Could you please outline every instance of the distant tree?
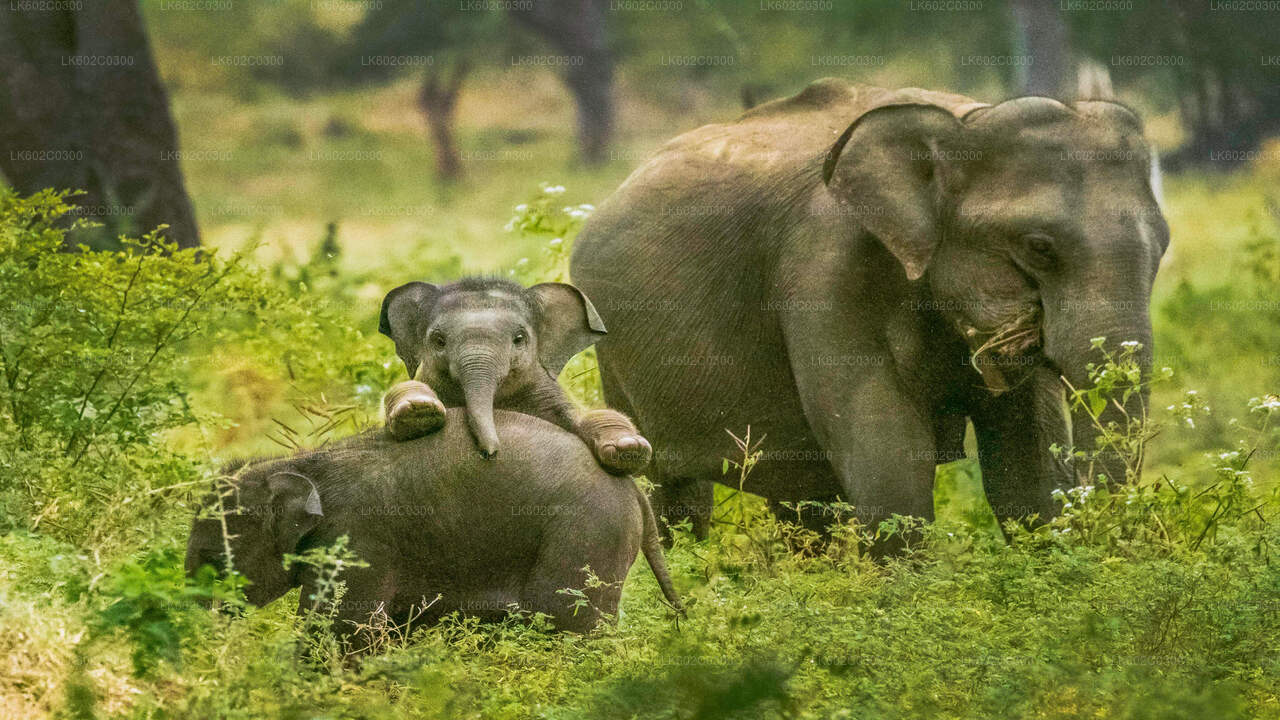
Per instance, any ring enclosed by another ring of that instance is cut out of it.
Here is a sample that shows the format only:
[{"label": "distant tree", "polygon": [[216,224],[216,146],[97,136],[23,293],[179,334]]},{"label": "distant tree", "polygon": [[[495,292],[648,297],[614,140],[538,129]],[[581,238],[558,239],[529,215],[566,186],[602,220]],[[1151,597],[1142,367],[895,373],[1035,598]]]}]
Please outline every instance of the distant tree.
[{"label": "distant tree", "polygon": [[1029,62],[1015,66],[1019,72],[1018,77],[1021,93],[1051,97],[1062,97],[1068,93],[1068,82],[1072,60],[1067,27],[1060,13],[1057,0],[1012,0],[1011,5],[1017,36],[1015,42],[1015,54],[1026,56]]},{"label": "distant tree", "polygon": [[69,240],[97,245],[112,244],[119,233],[147,231],[162,223],[170,226],[165,234],[184,248],[200,245],[197,225],[180,169],[176,130],[169,111],[167,95],[159,77],[136,0],[97,0],[65,4],[79,9],[21,9],[17,3],[0,12],[0,172],[22,194],[48,187],[86,191],[75,199],[83,214],[106,225],[108,235],[74,236]]},{"label": "distant tree", "polygon": [[1136,3],[1133,10],[1102,13],[1068,13],[1077,43],[1090,49],[1096,57],[1105,58],[1118,81],[1141,80],[1145,86],[1170,92],[1187,134],[1186,143],[1168,157],[1171,166],[1212,164],[1229,165],[1248,159],[1266,137],[1280,132],[1280,74],[1275,41],[1278,28],[1272,13],[1263,9],[1220,7],[1198,0],[1166,0],[1162,2]]},{"label": "distant tree", "polygon": [[437,169],[441,177],[447,180],[455,180],[460,177],[462,171],[461,162],[453,131],[453,116],[461,86],[470,69],[467,59],[460,59],[454,62],[450,71],[433,67],[426,72],[418,96],[418,103],[426,118],[435,148]]},{"label": "distant tree", "polygon": [[614,59],[608,42],[606,20],[607,9],[605,0],[535,0],[530,4],[513,3],[509,13],[511,18],[536,34],[559,53],[567,57],[564,80],[575,100],[577,108],[577,136],[583,159],[590,165],[605,160],[614,129],[613,72]]},{"label": "distant tree", "polygon": [[497,38],[503,23],[501,14],[466,10],[458,3],[422,3],[417,0],[384,0],[381,4],[370,9],[352,32],[349,64],[361,70],[350,74],[354,80],[372,76],[389,77],[398,70],[421,71],[421,85],[416,100],[423,113],[435,151],[437,173],[443,180],[457,180],[463,171],[454,130],[454,111],[465,80],[473,64],[473,57],[483,52]]}]

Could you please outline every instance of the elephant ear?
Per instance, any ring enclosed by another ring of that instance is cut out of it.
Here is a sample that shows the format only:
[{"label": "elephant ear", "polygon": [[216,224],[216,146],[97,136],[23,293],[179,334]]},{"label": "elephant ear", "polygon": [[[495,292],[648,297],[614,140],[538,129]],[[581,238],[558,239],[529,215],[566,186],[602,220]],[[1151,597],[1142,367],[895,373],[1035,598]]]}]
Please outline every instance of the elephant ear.
[{"label": "elephant ear", "polygon": [[394,340],[398,356],[404,362],[410,376],[414,376],[419,361],[425,323],[440,295],[440,287],[424,282],[411,282],[394,289],[387,294],[382,304],[378,331]]},{"label": "elephant ear", "polygon": [[543,283],[529,288],[537,307],[537,340],[539,361],[554,376],[558,376],[566,363],[575,355],[593,344],[607,332],[604,323],[588,298],[575,286],[564,283]]},{"label": "elephant ear", "polygon": [[879,107],[862,115],[847,128],[828,153],[823,169],[824,182],[841,205],[850,209],[865,230],[876,236],[901,263],[909,279],[914,281],[922,276],[940,239],[940,208],[943,168],[941,146],[958,137],[964,126],[948,111],[935,105],[917,104],[898,104]]},{"label": "elephant ear", "polygon": [[274,534],[280,554],[295,553],[302,539],[315,528],[323,515],[320,498],[314,483],[304,475],[289,471],[279,471],[268,477],[267,485],[270,495],[270,506],[274,521]]}]

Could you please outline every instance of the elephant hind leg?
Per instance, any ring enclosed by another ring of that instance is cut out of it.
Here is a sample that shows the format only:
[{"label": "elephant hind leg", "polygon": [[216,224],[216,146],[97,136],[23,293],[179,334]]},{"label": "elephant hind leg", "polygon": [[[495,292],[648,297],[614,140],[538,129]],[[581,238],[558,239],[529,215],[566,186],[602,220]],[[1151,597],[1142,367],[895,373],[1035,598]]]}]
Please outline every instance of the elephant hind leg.
[{"label": "elephant hind leg", "polygon": [[592,631],[601,619],[616,619],[624,581],[639,551],[641,530],[639,513],[629,522],[612,507],[594,507],[591,515],[600,519],[599,523],[581,515],[568,519],[573,521],[548,530],[536,561],[523,586],[520,603],[521,610],[547,614],[558,630],[583,633]]},{"label": "elephant hind leg", "polygon": [[592,631],[601,620],[607,617],[616,619],[621,596],[621,580],[609,586],[597,587],[588,587],[588,575],[583,571],[573,573],[545,575],[526,585],[523,599],[519,606],[523,611],[548,615],[557,630],[586,634]]},{"label": "elephant hind leg", "polygon": [[688,521],[696,540],[706,540],[709,534],[714,503],[714,483],[686,477],[667,476],[654,469],[649,473],[654,485],[651,498],[651,503],[663,545],[670,549],[672,542],[672,528]]},{"label": "elephant hind leg", "polygon": [[767,500],[768,507],[780,521],[798,525],[819,535],[824,542],[830,539],[832,525],[838,523],[847,518],[842,517],[837,508],[833,508],[831,504],[840,502],[839,496],[833,495],[828,497],[812,498],[813,503],[790,503],[786,505],[779,501]]}]

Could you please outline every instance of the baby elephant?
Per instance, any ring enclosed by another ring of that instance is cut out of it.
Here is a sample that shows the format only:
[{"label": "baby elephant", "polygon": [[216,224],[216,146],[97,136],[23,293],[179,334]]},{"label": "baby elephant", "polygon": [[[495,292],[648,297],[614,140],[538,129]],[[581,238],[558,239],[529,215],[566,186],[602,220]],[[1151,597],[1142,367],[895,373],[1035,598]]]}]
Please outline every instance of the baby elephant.
[{"label": "baby elephant", "polygon": [[443,287],[416,281],[391,290],[383,301],[379,330],[391,338],[412,379],[394,386],[383,399],[388,431],[394,439],[407,440],[435,431],[444,424],[446,407],[465,406],[468,423],[482,456],[491,457],[499,451],[499,438],[492,418],[495,407],[540,417],[578,435],[592,450],[602,467],[617,474],[641,471],[649,462],[652,448],[625,415],[608,409],[579,412],[558,384],[557,377],[566,362],[607,332],[593,305],[575,286],[561,283],[544,283],[528,288],[500,279],[466,279]]},{"label": "baby elephant", "polygon": [[282,566],[283,556],[329,545],[345,534],[351,550],[369,565],[344,569],[339,577],[348,587],[333,610],[339,634],[352,635],[355,649],[365,646],[358,627],[378,611],[397,624],[431,622],[452,611],[489,620],[502,619],[513,610],[546,613],[557,629],[587,632],[605,615],[616,617],[622,586],[639,551],[643,552],[666,598],[678,611],[681,604],[671,585],[648,500],[630,479],[606,474],[578,438],[538,418],[510,412],[494,414],[507,445],[499,456],[485,460],[475,453],[459,409],[449,409],[443,431],[410,441],[395,441],[379,431],[290,457],[253,461],[236,468],[206,500],[206,507],[221,508],[213,517],[196,515],[187,549],[186,570],[190,574],[207,564],[223,571],[229,546],[235,568],[250,580],[246,599],[260,606],[302,585],[301,608],[310,606],[317,579],[307,565]]}]

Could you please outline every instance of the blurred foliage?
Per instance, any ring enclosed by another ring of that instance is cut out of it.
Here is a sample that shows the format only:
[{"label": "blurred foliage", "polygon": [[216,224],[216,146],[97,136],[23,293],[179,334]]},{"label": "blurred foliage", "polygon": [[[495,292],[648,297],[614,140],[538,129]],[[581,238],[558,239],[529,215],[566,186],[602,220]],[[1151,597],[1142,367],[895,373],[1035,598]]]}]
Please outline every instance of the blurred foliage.
[{"label": "blurred foliage", "polygon": [[1078,51],[1106,61],[1117,81],[1137,85],[1164,107],[1178,107],[1189,138],[1188,146],[1176,159],[1198,164],[1238,164],[1249,159],[1263,138],[1280,130],[1280,84],[1276,80],[1276,60],[1269,65],[1266,58],[1273,48],[1276,29],[1273,10],[1262,4],[1204,3],[1191,0],[1139,0],[1120,12],[1065,12]]},{"label": "blurred foliage", "polygon": [[[704,94],[761,101],[789,94],[818,77],[833,75],[884,85],[912,85],[970,93],[993,101],[1018,93],[1022,65],[1007,60],[1023,52],[1009,3],[962,0],[743,3],[708,0],[608,3],[604,28],[628,91],[681,108]],[[546,51],[542,44],[512,22],[503,2],[490,5],[406,0],[285,0],[269,3],[231,3],[215,11],[184,11],[163,0],[143,0],[156,40],[170,81],[184,87],[221,88],[249,98],[272,86],[294,94],[392,79],[463,61],[478,70],[509,70],[510,56]],[[1160,113],[1177,112],[1187,145],[1173,160],[1179,163],[1235,165],[1253,158],[1262,140],[1280,130],[1280,84],[1276,84],[1270,10],[1185,0],[1120,0],[1102,3],[1060,3],[1053,8],[1067,32],[1071,60],[1065,85],[1074,86],[1074,62],[1091,58],[1113,75],[1120,98]]]},{"label": "blurred foliage", "polygon": [[167,83],[178,88],[221,88],[251,99],[261,94],[263,85],[271,85],[295,94],[331,85],[334,75],[345,69],[338,65],[347,28],[361,16],[357,3],[278,0],[269,3],[209,2],[201,6],[157,0],[140,1],[153,39],[162,52],[182,61],[160,64]]},{"label": "blurred foliage", "polygon": [[484,55],[501,57],[499,50],[504,38],[504,16],[496,12],[478,12],[462,3],[433,3],[429,5],[413,0],[382,0],[367,11],[351,32],[345,50],[349,57],[345,64],[353,70],[346,77],[352,81],[389,78],[398,68],[393,64],[371,62],[370,58],[414,58],[405,62],[410,66],[426,67],[464,60],[473,61]]},{"label": "blurred foliage", "polygon": [[[1251,226],[1250,236],[1213,281],[1198,283],[1183,278],[1153,312],[1156,332],[1157,364],[1171,366],[1179,377],[1192,378],[1197,389],[1229,407],[1243,407],[1253,387],[1280,388],[1280,302],[1275,298],[1276,273],[1280,273],[1280,236],[1271,223]],[[1213,415],[1196,422],[1204,427],[1202,434],[1185,439],[1193,447],[1205,448],[1222,445],[1231,432],[1232,417]],[[1269,455],[1259,459],[1269,464],[1277,458]]]}]

